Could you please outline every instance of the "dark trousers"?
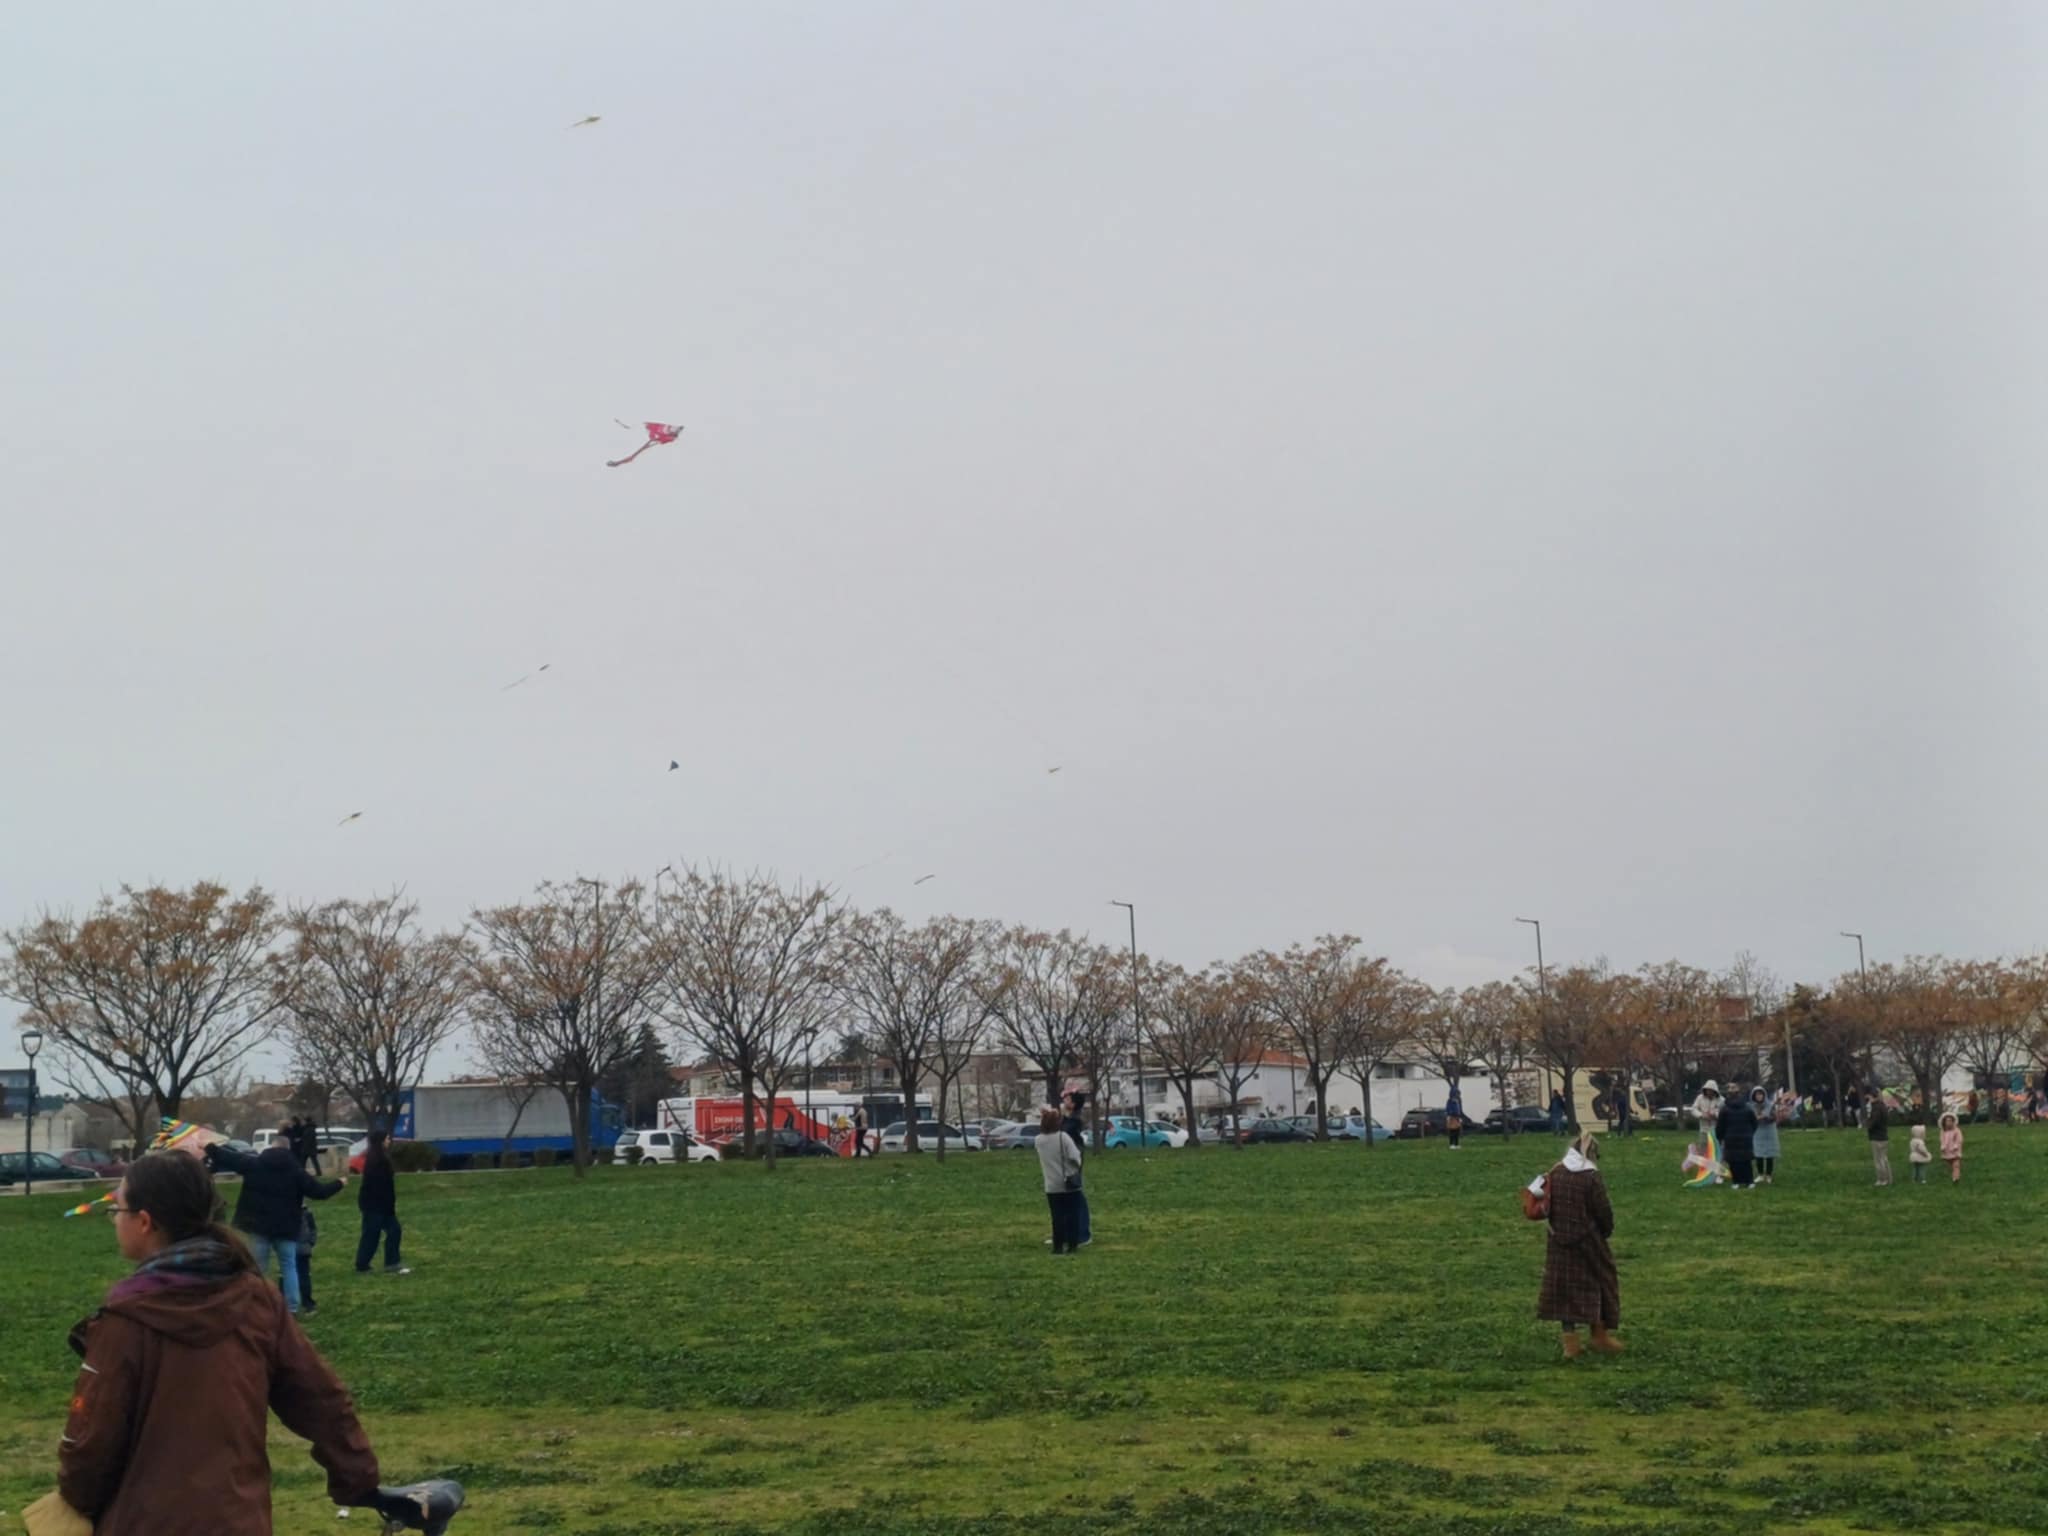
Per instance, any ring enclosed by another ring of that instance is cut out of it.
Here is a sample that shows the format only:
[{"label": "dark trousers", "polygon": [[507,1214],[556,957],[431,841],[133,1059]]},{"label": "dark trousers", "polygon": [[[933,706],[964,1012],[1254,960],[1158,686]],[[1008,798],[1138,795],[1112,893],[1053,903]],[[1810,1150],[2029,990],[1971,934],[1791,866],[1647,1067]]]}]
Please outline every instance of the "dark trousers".
[{"label": "dark trousers", "polygon": [[1728,1159],[1733,1183],[1739,1187],[1747,1187],[1753,1184],[1754,1172],[1752,1155],[1745,1153],[1736,1153],[1730,1152]]},{"label": "dark trousers", "polygon": [[857,1125],[854,1130],[852,1156],[857,1159],[864,1155],[865,1147],[865,1129]]},{"label": "dark trousers", "polygon": [[1756,1159],[1757,1171],[1766,1177],[1774,1174],[1775,1157],[1760,1157]]},{"label": "dark trousers", "polygon": [[1447,1137],[1450,1146],[1454,1148],[1459,1146],[1462,1133],[1462,1126],[1453,1128],[1447,1128]]},{"label": "dark trousers", "polygon": [[1085,1199],[1079,1191],[1048,1193],[1047,1197],[1052,1221],[1053,1250],[1057,1253],[1077,1251],[1083,1234]]},{"label": "dark trousers", "polygon": [[297,1248],[296,1263],[301,1310],[310,1310],[315,1306],[310,1269],[311,1246],[302,1242]]},{"label": "dark trousers", "polygon": [[384,1267],[388,1270],[400,1268],[401,1263],[400,1248],[402,1228],[394,1213],[363,1211],[361,1233],[356,1253],[355,1268],[360,1273],[369,1271],[380,1239],[384,1242]]}]

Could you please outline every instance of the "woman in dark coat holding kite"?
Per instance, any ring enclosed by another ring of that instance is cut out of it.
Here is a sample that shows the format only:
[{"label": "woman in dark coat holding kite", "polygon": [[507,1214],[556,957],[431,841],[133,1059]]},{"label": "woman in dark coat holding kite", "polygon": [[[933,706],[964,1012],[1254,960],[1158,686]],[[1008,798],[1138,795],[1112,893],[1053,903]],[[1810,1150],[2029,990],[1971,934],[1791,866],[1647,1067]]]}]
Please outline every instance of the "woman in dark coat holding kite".
[{"label": "woman in dark coat holding kite", "polygon": [[1618,1272],[1609,1243],[1614,1226],[1612,1209],[1597,1165],[1598,1143],[1590,1132],[1581,1135],[1560,1162],[1530,1188],[1548,1204],[1546,1261],[1537,1309],[1538,1318],[1561,1324],[1563,1352],[1570,1359],[1583,1353],[1577,1328],[1589,1325],[1591,1348],[1602,1353],[1620,1353],[1624,1345],[1609,1332],[1620,1324]]}]

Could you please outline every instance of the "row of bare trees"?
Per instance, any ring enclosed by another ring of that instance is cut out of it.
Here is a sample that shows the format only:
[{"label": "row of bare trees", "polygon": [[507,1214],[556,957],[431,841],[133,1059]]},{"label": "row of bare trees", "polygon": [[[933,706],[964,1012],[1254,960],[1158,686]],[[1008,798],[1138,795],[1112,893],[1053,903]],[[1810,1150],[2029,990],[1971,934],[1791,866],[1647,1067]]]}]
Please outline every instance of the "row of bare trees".
[{"label": "row of bare trees", "polygon": [[1757,1063],[1790,1036],[1794,1066],[1829,1080],[1837,1102],[1884,1058],[1932,1099],[1954,1066],[1989,1077],[2024,1062],[2048,1066],[2048,961],[1958,962],[1919,957],[1789,993],[1747,955],[1719,975],[1672,960],[1620,974],[1599,963],[1456,991],[1431,989],[1339,934],[1191,972],[1062,933],[943,916],[914,926],[890,911],[857,912],[822,887],[685,867],[645,883],[576,880],[543,884],[521,903],[475,910],[459,933],[428,932],[405,896],[282,906],[261,890],[126,888],[81,918],[50,913],[0,938],[0,986],[49,1037],[60,1080],[81,1099],[112,1106],[140,1141],[147,1116],[179,1113],[200,1085],[234,1074],[256,1050],[281,1038],[299,1075],[333,1086],[387,1124],[436,1051],[461,1031],[493,1074],[559,1091],[572,1117],[579,1171],[588,1162],[594,1090],[650,1056],[658,1032],[731,1070],[741,1085],[748,1152],[774,1101],[814,1060],[850,1048],[892,1064],[905,1089],[935,1086],[942,1117],[977,1054],[997,1051],[1029,1064],[1051,1099],[1078,1078],[1101,1104],[1139,1057],[1173,1084],[1191,1126],[1208,1083],[1234,1114],[1268,1052],[1285,1052],[1306,1076],[1322,1121],[1335,1083],[1354,1081],[1369,1104],[1373,1077],[1389,1062],[1423,1061],[1448,1083],[1484,1073],[1504,1104],[1514,1074],[1539,1065],[1560,1079],[1569,1104],[1582,1071],[1639,1082],[1680,1103],[1702,1064],[1744,1054]]}]

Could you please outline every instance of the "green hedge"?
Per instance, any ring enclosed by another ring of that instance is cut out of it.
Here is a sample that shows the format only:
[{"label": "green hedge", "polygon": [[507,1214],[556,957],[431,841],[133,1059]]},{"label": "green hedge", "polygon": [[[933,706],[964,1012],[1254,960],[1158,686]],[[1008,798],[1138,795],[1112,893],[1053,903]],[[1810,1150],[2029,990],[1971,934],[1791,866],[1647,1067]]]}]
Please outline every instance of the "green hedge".
[{"label": "green hedge", "polygon": [[535,1151],[533,1155],[533,1165],[538,1168],[550,1168],[554,1166],[557,1160],[556,1151],[552,1148],[542,1148]]},{"label": "green hedge", "polygon": [[431,1142],[398,1141],[388,1145],[394,1171],[401,1173],[433,1172],[438,1167],[440,1156],[439,1148]]}]

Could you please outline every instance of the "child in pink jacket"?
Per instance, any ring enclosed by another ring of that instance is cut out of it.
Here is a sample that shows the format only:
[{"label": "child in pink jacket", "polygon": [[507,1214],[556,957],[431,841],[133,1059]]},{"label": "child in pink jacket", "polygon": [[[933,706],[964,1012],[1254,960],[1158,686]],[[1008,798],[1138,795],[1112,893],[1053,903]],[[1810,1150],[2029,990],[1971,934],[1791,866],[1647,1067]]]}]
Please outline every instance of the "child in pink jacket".
[{"label": "child in pink jacket", "polygon": [[1940,1123],[1940,1155],[1946,1162],[1950,1170],[1952,1183],[1960,1183],[1960,1168],[1963,1152],[1963,1137],[1956,1113],[1948,1112],[1942,1115]]}]

